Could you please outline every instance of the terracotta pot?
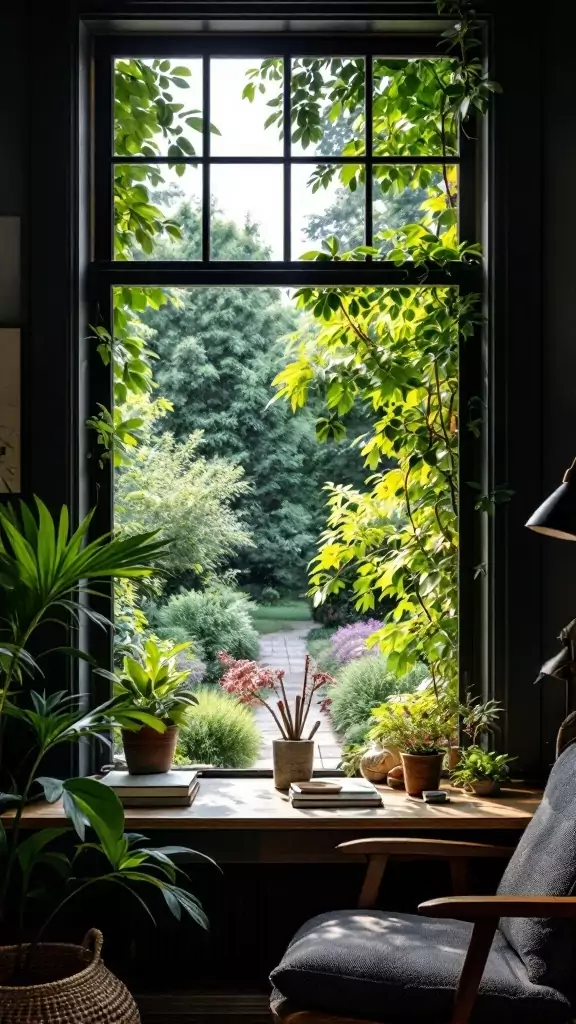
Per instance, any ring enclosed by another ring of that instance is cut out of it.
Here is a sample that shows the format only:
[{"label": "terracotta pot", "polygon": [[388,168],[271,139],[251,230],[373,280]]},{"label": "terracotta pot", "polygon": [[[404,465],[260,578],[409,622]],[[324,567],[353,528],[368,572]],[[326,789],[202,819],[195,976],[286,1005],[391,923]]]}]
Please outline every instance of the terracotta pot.
[{"label": "terracotta pot", "polygon": [[312,778],[315,743],[311,740],[290,740],[278,739],[273,741],[273,775],[275,788],[281,790],[288,790],[292,782],[308,781]]},{"label": "terracotta pot", "polygon": [[439,788],[444,757],[443,753],[438,754],[418,755],[403,753],[401,755],[404,774],[405,788],[410,796],[421,797],[423,790],[433,790]]},{"label": "terracotta pot", "polygon": [[461,759],[461,748],[458,746],[450,746],[448,752],[448,767],[450,771],[455,769],[459,763]]},{"label": "terracotta pot", "polygon": [[477,780],[471,783],[467,783],[465,787],[468,792],[480,797],[485,797],[497,795],[500,791],[500,784],[494,780],[488,779],[484,779],[482,780]]},{"label": "terracotta pot", "polygon": [[138,731],[122,730],[122,736],[125,756],[129,773],[134,775],[155,774],[167,772],[171,769],[178,737],[179,730],[177,726],[168,725],[164,733],[158,732],[149,727],[145,726]]},{"label": "terracotta pot", "polygon": [[32,953],[26,979],[30,984],[14,985],[14,967],[17,955],[25,956],[29,947],[0,947],[0,1024],[140,1024],[140,1017],[135,1002],[123,983],[108,970],[101,959],[102,934],[94,929],[86,937],[82,946],[68,944],[40,943]]}]

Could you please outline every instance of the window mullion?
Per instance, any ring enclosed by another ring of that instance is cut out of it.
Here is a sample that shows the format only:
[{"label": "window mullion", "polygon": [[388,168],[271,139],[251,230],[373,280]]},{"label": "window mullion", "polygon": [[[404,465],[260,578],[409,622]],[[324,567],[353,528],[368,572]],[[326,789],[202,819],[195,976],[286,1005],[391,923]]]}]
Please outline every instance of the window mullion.
[{"label": "window mullion", "polygon": [[292,199],[291,190],[291,55],[285,55],[283,59],[283,173],[283,246],[284,260],[288,263],[291,259],[291,243]]},{"label": "window mullion", "polygon": [[371,246],[373,242],[373,113],[373,72],[372,55],[368,53],[365,57],[365,181],[365,245]]},{"label": "window mullion", "polygon": [[202,229],[202,262],[207,265],[210,261],[211,237],[211,175],[210,152],[211,142],[210,123],[211,119],[210,112],[210,74],[211,64],[209,55],[205,55],[202,60],[202,73],[203,77],[202,86],[203,99],[202,103],[203,129],[202,193],[202,209],[201,213]]}]

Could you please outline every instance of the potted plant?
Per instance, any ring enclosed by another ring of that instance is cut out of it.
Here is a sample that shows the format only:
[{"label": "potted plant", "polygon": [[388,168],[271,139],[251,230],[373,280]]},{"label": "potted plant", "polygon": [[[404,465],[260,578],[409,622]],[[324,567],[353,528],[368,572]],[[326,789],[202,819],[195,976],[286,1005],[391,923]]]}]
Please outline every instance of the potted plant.
[{"label": "potted plant", "polygon": [[[133,895],[140,908],[150,913],[142,892],[161,893],[169,909],[178,917],[185,912],[201,925],[207,923],[197,900],[177,882],[176,861],[196,858],[195,852],[175,847],[160,850],[143,846],[144,837],[124,835],[124,813],[116,794],[94,779],[62,780],[40,775],[44,759],[63,744],[76,744],[86,736],[106,742],[105,730],[116,724],[110,702],[88,712],[77,697],[63,693],[41,694],[32,689],[31,680],[40,674],[37,631],[47,620],[67,630],[67,616],[92,615],[101,625],[112,626],[81,603],[80,596],[94,586],[93,581],[109,577],[134,578],[153,575],[153,561],[165,546],[151,534],[127,538],[100,537],[88,544],[86,540],[91,514],[71,536],[67,511],[64,507],[56,524],[41,500],[34,507],[0,508],[0,732],[5,740],[8,725],[20,728],[23,741],[20,751],[21,770],[0,798],[1,810],[12,810],[9,828],[0,827],[0,940],[11,944],[0,947],[0,1018],[4,1021],[58,1021],[69,1024],[81,1019],[88,1024],[138,1024],[138,1010],[124,986],[105,969],[100,960],[101,937],[94,935],[94,950],[42,941],[61,910],[94,884],[116,885]],[[28,803],[43,794],[48,801],[62,800],[63,809],[80,841],[71,856],[56,847],[68,828],[47,828],[22,837],[22,816]],[[39,891],[51,905],[42,923],[31,917],[30,910]],[[80,650],[68,646],[55,649],[69,656],[93,660]],[[50,664],[47,650],[42,664]],[[35,656],[29,649],[35,639]]]},{"label": "potted plant", "polygon": [[393,697],[371,712],[377,723],[369,737],[380,740],[384,746],[391,744],[400,751],[405,787],[410,796],[420,796],[425,789],[437,789],[440,783],[443,761],[453,726],[453,701],[428,689],[417,693]]},{"label": "potted plant", "polygon": [[172,766],[180,725],[185,724],[187,710],[198,702],[190,691],[189,671],[178,669],[177,654],[191,649],[191,643],[182,643],[173,647],[149,638],[143,645],[140,660],[129,656],[124,657],[122,670],[116,674],[114,686],[115,699],[113,705],[116,721],[121,725],[124,751],[129,772],[136,775],[168,772]]},{"label": "potted plant", "polygon": [[[275,787],[280,790],[287,790],[293,782],[310,780],[313,772],[314,746],[313,738],[321,723],[316,721],[307,737],[304,735],[314,696],[325,686],[334,682],[333,678],[325,672],[310,673],[310,657],[306,657],[303,681],[300,693],[296,695],[292,707],[288,699],[284,681],[284,671],[263,667],[252,661],[234,659],[222,651],[218,657],[226,671],[220,682],[221,686],[243,703],[259,703],[265,706],[274,719],[280,733],[280,738],[273,741],[273,770]],[[270,702],[275,697],[274,703],[276,711]]]},{"label": "potted plant", "polygon": [[484,751],[481,747],[474,745],[462,751],[459,763],[451,774],[451,780],[455,785],[460,786],[478,796],[493,796],[499,792],[501,783],[509,777],[510,771],[509,765],[514,758],[507,755]]}]

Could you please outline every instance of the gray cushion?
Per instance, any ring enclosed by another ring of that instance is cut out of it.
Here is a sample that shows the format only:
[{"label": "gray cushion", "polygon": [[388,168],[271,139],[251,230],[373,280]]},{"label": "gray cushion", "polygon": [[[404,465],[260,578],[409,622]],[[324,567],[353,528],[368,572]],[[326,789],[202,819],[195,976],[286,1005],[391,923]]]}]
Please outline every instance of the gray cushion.
[{"label": "gray cushion", "polygon": [[[283,999],[292,1008],[397,1024],[416,1024],[450,1020],[454,995],[471,932],[471,925],[463,922],[430,919],[409,915],[357,910],[324,914],[312,919],[296,934],[281,963],[272,973],[271,980],[276,990],[276,1008],[282,1010]],[[532,984],[521,961],[511,949],[503,936],[497,933],[489,958],[472,1019],[473,1024],[494,1024],[495,1020],[516,1024],[563,1024],[570,1018],[570,1005],[563,996],[549,988]]]},{"label": "gray cushion", "polygon": [[[541,803],[533,819],[525,831],[504,875],[498,892],[503,895],[570,895],[574,893],[576,881],[576,743],[565,750],[554,765]],[[542,919],[503,919],[500,924],[501,930],[526,967],[528,976],[533,983],[553,986],[574,999],[574,970],[576,963],[576,929],[573,921]]]}]

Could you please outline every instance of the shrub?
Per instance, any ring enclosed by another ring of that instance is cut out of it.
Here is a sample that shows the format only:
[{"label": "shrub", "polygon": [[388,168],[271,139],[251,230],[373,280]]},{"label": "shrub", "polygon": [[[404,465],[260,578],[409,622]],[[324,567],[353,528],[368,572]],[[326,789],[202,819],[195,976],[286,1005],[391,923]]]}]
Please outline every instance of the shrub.
[{"label": "shrub", "polygon": [[308,635],[307,642],[307,648],[308,652],[315,662],[320,670],[333,674],[339,667],[339,663],[334,656],[331,640],[336,628],[332,626],[325,626],[312,629]]},{"label": "shrub", "polygon": [[331,690],[330,695],[332,699],[331,712],[335,726],[339,731],[346,732],[354,726],[362,726],[371,721],[371,710],[384,702],[391,694],[412,692],[427,675],[425,666],[418,666],[406,676],[400,679],[388,671],[386,658],[382,654],[366,655],[351,662],[341,670],[337,683]]},{"label": "shrub", "polygon": [[355,746],[357,745],[364,746],[366,743],[368,734],[374,723],[370,720],[359,724],[351,725],[346,731],[345,736],[346,744]]},{"label": "shrub", "polygon": [[187,725],[181,729],[177,751],[177,764],[205,763],[224,768],[246,768],[252,766],[258,756],[261,740],[260,732],[251,709],[237,702],[234,698],[218,689],[200,687],[194,692],[199,704],[190,711]]},{"label": "shrub", "polygon": [[379,654],[378,648],[366,649],[366,639],[384,626],[381,621],[374,619],[367,620],[340,627],[332,636],[332,650],[337,663],[344,665],[364,654]]},{"label": "shrub", "polygon": [[272,587],[263,587],[260,597],[260,603],[267,606],[274,605],[280,601],[281,595],[279,591]]},{"label": "shrub", "polygon": [[223,675],[223,669],[216,656],[221,650],[238,659],[256,659],[259,654],[259,640],[250,615],[250,603],[245,594],[228,587],[215,585],[204,591],[188,591],[173,596],[157,613],[157,629],[159,634],[176,642],[192,641],[206,666],[204,681],[215,682]]}]

